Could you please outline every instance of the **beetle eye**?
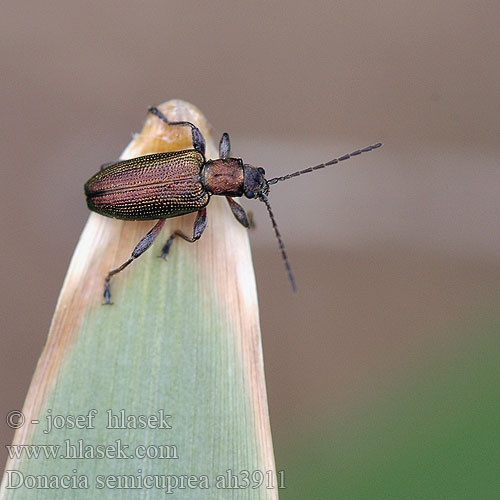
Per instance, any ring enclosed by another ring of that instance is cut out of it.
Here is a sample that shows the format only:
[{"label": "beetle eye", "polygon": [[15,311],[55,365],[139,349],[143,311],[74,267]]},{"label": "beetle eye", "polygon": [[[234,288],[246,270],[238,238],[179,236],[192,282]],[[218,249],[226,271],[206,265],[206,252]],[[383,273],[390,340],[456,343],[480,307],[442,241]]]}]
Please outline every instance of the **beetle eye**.
[{"label": "beetle eye", "polygon": [[258,172],[259,172],[263,175],[265,175],[265,171],[264,168],[260,167],[258,168]]},{"label": "beetle eye", "polygon": [[251,191],[248,191],[244,193],[246,194],[245,195],[246,197],[252,199],[250,198],[254,198],[255,194]]}]

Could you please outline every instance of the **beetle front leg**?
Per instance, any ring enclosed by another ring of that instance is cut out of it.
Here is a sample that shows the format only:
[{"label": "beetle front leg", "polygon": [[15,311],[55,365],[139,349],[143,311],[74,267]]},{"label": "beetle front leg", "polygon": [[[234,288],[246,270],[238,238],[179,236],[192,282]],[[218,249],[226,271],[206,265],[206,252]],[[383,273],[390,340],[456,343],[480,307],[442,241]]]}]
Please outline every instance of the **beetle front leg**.
[{"label": "beetle front leg", "polygon": [[168,254],[173,241],[177,237],[181,237],[186,241],[191,243],[197,241],[201,236],[206,227],[207,223],[207,219],[206,208],[202,208],[204,209],[199,210],[194,224],[193,231],[193,236],[189,237],[180,231],[176,231],[170,235],[163,247],[161,256],[164,260]]},{"label": "beetle front leg", "polygon": [[109,272],[105,279],[104,292],[105,305],[110,305],[111,292],[110,291],[110,281],[113,276],[124,269],[150,247],[162,229],[167,219],[160,219],[152,229],[142,238],[133,251],[130,258],[119,267]]},{"label": "beetle front leg", "polygon": [[230,141],[228,133],[224,133],[221,138],[219,145],[219,158],[222,159],[226,159],[229,157],[230,153]]},{"label": "beetle front leg", "polygon": [[247,214],[248,223],[249,223],[248,229],[253,231],[254,230],[256,229],[256,226],[253,214],[253,211],[248,211]]},{"label": "beetle front leg", "polygon": [[229,205],[233,213],[233,214],[240,224],[247,228],[252,227],[249,221],[246,213],[243,207],[233,199],[227,195],[226,198]]}]

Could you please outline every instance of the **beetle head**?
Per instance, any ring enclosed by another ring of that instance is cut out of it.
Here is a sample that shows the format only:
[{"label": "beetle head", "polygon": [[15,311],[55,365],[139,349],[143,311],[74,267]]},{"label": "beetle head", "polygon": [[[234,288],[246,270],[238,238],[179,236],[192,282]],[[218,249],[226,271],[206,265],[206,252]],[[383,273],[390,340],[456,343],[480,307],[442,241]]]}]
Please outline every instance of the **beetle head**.
[{"label": "beetle head", "polygon": [[[264,168],[256,167],[246,164],[244,166],[243,194],[248,198],[255,198],[265,203],[269,215],[273,226],[291,286],[293,291],[297,291],[294,278],[280,233],[267,195],[269,191],[269,186],[281,181],[283,181],[333,165],[358,155],[362,153],[371,151],[380,147],[382,143],[378,143],[371,146],[366,147],[327,162],[282,176],[266,180]],[[227,145],[229,139],[227,137]],[[224,147],[228,149],[228,145]]]},{"label": "beetle head", "polygon": [[261,167],[255,167],[246,163],[244,166],[244,182],[243,186],[244,194],[247,198],[259,198],[260,200],[262,194],[266,195],[269,190],[269,186],[265,178],[265,170]]}]

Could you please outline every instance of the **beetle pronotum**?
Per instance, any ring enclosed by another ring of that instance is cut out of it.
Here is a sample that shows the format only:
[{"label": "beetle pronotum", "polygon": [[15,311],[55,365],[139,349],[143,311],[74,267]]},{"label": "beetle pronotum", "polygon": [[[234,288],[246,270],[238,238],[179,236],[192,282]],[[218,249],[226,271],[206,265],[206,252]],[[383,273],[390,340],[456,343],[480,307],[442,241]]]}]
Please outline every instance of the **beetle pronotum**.
[{"label": "beetle pronotum", "polygon": [[250,227],[244,208],[232,198],[243,196],[260,200],[266,205],[274,230],[292,289],[296,290],[295,282],[282,239],[268,198],[269,186],[340,162],[380,147],[380,142],[318,165],[267,180],[263,168],[245,164],[241,159],[230,157],[230,143],[228,133],[223,133],[219,146],[219,159],[205,160],[205,140],[199,129],[191,122],[170,122],[161,111],[151,106],[148,111],[170,126],[187,126],[191,128],[193,149],[152,154],[104,165],[85,185],[88,209],[103,215],[123,220],[158,220],[154,227],[142,238],[133,251],[130,258],[117,268],[110,271],[105,278],[104,293],[105,304],[111,304],[110,279],[120,272],[149,248],[161,231],[167,218],[198,212],[191,237],[177,230],[170,235],[162,249],[162,257],[166,258],[174,238],[179,237],[189,242],[194,242],[200,238],[207,225],[206,210],[211,195],[225,196],[236,219],[245,227]]}]

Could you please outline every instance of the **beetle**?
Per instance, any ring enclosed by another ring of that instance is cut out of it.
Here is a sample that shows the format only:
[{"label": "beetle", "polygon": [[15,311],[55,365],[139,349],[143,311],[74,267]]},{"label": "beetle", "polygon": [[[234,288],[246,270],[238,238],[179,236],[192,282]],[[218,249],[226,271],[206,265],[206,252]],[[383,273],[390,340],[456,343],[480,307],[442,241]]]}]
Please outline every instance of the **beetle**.
[{"label": "beetle", "polygon": [[230,142],[228,133],[223,134],[219,144],[219,159],[209,160],[205,159],[205,140],[199,129],[189,121],[171,122],[157,107],[150,107],[148,111],[170,126],[185,126],[191,128],[193,149],[152,154],[103,165],[100,171],[88,180],[84,187],[88,208],[102,215],[123,220],[158,220],[154,227],[141,239],[133,251],[130,258],[117,268],[110,271],[105,278],[104,291],[105,304],[111,304],[110,280],[146,251],[152,244],[161,231],[167,219],[191,213],[197,212],[191,237],[180,231],[174,231],[163,246],[161,257],[165,259],[175,238],[179,237],[188,242],[195,242],[200,238],[207,225],[206,208],[212,195],[225,196],[236,219],[245,227],[249,228],[249,220],[242,206],[232,198],[241,196],[262,201],[266,205],[278,243],[292,289],[296,290],[295,282],[282,239],[268,198],[269,186],[340,162],[380,147],[380,142],[323,163],[279,177],[266,179],[264,168],[243,163],[242,159],[230,157]]}]

